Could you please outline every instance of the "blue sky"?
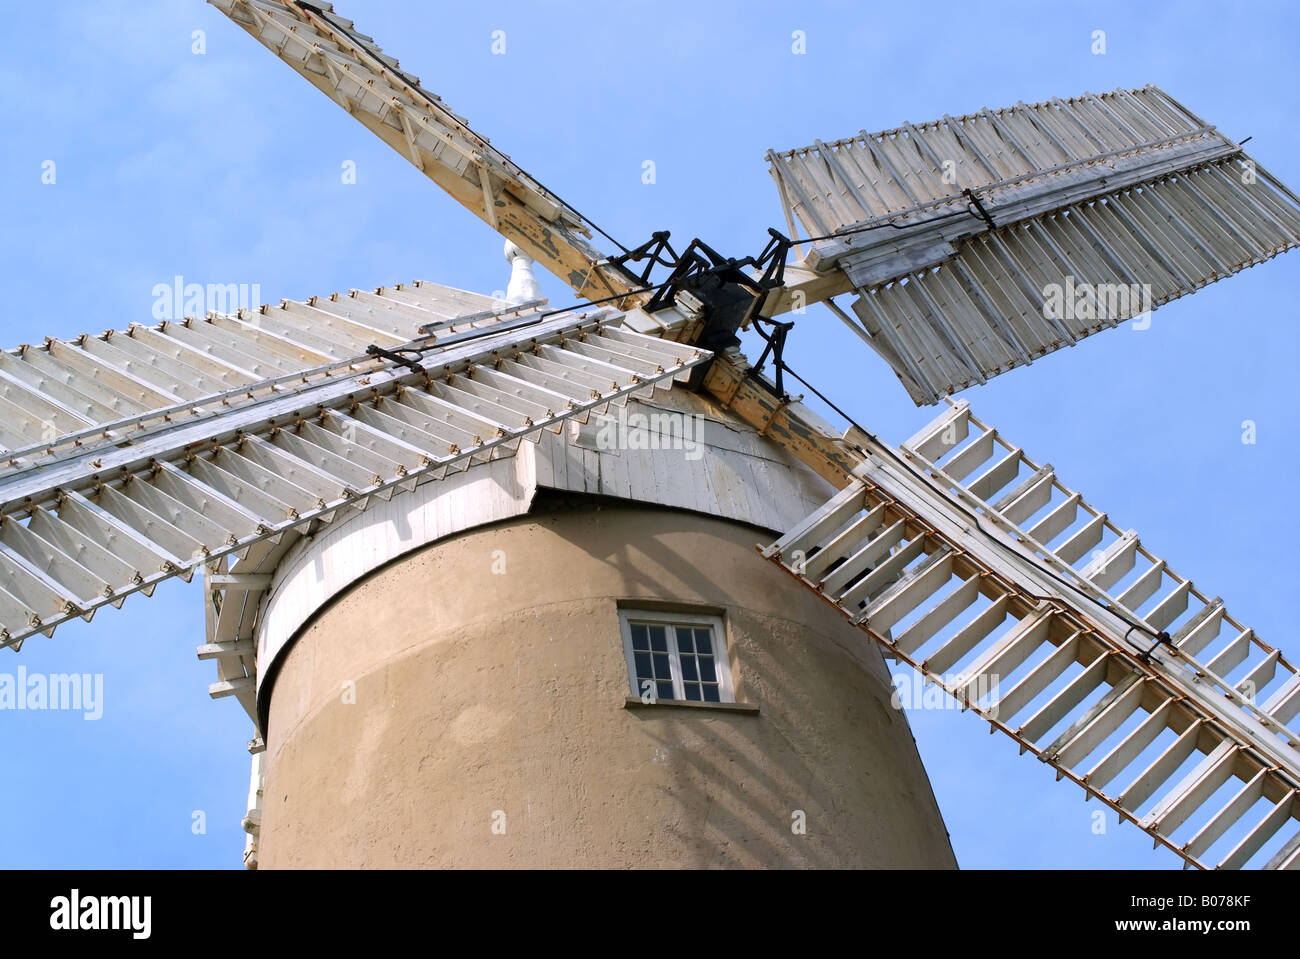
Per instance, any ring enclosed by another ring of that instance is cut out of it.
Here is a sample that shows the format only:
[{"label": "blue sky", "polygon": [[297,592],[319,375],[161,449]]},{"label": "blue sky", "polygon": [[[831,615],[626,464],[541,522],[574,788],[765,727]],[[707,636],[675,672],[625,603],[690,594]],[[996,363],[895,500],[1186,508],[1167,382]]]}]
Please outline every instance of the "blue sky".
[{"label": "blue sky", "polygon": [[[506,153],[629,246],[664,228],[683,244],[695,235],[732,256],[756,253],[783,219],[763,152],[1012,102],[1156,83],[1248,147],[1258,163],[1300,187],[1300,91],[1293,68],[1300,7],[1258,2],[1239,14],[1216,4],[900,4],[723,2],[426,4],[400,0],[344,0],[338,7]],[[490,293],[509,278],[497,236],[224,17],[197,0],[62,0],[42,5],[5,3],[8,28],[0,42],[0,273],[6,293],[0,336],[6,346],[151,321],[152,288],[180,274],[193,283],[257,283],[268,301],[422,279]],[[1296,652],[1287,611],[1297,516],[1286,497],[1295,484],[1300,417],[1289,390],[1300,356],[1296,300],[1300,255],[1275,260],[1158,310],[1145,332],[1123,326],[965,394],[976,411],[1148,544],[1273,644]],[[38,866],[238,866],[250,727],[235,703],[206,698],[215,671],[193,655],[203,636],[199,590],[178,583],[28,643],[20,655],[4,654],[0,670],[104,673],[105,715],[0,712],[6,815],[0,828],[0,864]],[[934,709],[909,716],[962,866],[1178,866],[1131,825],[1096,834],[1083,795],[966,714]],[[891,373],[820,306],[799,319],[788,348],[789,363],[884,439],[903,440],[934,414],[914,408]],[[570,298],[556,279],[540,275],[556,306]],[[1240,442],[1244,419],[1257,422],[1257,444]],[[492,31],[506,31],[506,55],[491,54]],[[1091,53],[1093,30],[1106,31],[1106,55]],[[791,53],[792,31],[805,31],[807,54]],[[192,31],[206,31],[206,54],[192,53]],[[56,161],[57,183],[41,184],[44,161]],[[340,168],[355,161],[358,183],[343,185]],[[643,161],[656,162],[657,183],[642,183]]]}]

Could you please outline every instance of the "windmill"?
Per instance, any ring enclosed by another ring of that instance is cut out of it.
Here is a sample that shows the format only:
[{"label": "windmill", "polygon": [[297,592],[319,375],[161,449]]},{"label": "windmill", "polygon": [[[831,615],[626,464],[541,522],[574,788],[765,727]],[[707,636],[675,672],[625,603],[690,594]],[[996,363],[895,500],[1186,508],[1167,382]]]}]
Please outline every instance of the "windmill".
[{"label": "windmill", "polygon": [[[448,543],[432,560],[450,584],[449,558],[474,536],[535,509],[541,489],[686,508],[781,532],[742,568],[753,590],[781,582],[855,638],[912,667],[1192,866],[1300,865],[1297,738],[1300,684],[1292,664],[1143,544],[958,402],[897,449],[855,426],[841,436],[791,397],[782,352],[790,310],[823,301],[892,368],[914,402],[933,404],[1300,243],[1297,198],[1215,129],[1155,87],[1011,107],[768,155],[787,221],[752,258],[728,259],[697,240],[678,253],[665,234],[611,256],[594,245],[592,224],[487,142],[325,3],[216,0],[214,4],[510,241],[519,270],[532,258],[568,284],[585,306],[557,311],[421,284],[189,319],[4,354],[0,623],[8,646],[176,577],[204,576],[209,636],[199,655],[217,663],[213,695],[235,697],[257,725],[249,830],[257,834],[265,731],[315,722],[313,672],[343,654],[330,635],[367,626],[352,585],[399,573],[385,565],[429,544]],[[742,707],[721,670],[714,605],[636,595],[642,608],[620,613],[630,697]],[[741,450],[707,445],[731,481],[698,488],[654,467],[663,457],[606,456],[597,417],[624,401],[745,428]],[[279,746],[269,776],[294,777],[301,812],[323,818],[301,795],[321,772],[305,738]],[[489,741],[500,717],[471,704],[452,723],[461,745]],[[735,349],[740,329],[756,329],[775,374],[769,383]],[[276,841],[287,852],[302,841],[281,812]],[[673,630],[671,656],[656,648],[656,615]],[[824,672],[799,691],[839,692]],[[501,559],[531,548],[528,529]],[[927,844],[935,824],[908,821]],[[833,302],[852,294],[851,315]]]}]

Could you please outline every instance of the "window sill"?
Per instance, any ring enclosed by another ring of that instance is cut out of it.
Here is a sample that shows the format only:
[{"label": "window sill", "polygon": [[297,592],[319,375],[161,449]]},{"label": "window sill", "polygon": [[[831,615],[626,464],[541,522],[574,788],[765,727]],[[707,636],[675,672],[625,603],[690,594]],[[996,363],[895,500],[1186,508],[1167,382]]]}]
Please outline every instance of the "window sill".
[{"label": "window sill", "polygon": [[652,709],[660,707],[666,707],[687,708],[731,712],[754,715],[760,714],[758,704],[739,702],[728,702],[722,703],[701,701],[679,700],[669,700],[661,699],[648,703],[637,697],[628,695],[625,700],[624,709]]}]

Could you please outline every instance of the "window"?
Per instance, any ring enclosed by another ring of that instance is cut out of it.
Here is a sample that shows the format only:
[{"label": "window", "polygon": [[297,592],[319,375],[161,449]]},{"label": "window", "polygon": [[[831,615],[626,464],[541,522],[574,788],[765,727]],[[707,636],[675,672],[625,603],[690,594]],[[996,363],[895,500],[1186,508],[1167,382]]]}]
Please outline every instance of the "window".
[{"label": "window", "polygon": [[697,702],[732,703],[734,699],[722,620],[716,616],[621,609],[620,613],[625,651],[633,694],[642,699]]}]

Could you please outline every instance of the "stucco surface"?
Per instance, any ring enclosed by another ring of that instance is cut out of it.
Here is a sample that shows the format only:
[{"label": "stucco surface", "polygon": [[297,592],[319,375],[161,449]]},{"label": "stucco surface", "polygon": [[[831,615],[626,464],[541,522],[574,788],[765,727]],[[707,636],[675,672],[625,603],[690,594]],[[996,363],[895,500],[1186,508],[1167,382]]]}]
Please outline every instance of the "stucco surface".
[{"label": "stucco surface", "polygon": [[[953,867],[952,850],[903,714],[890,707],[887,671],[878,651],[837,613],[753,551],[765,534],[745,526],[679,511],[550,497],[534,505],[534,513],[466,532],[422,548],[366,577],[327,605],[300,633],[271,682],[260,867]],[[617,614],[619,603],[700,606],[724,615],[737,699],[759,706],[757,715],[666,706],[624,708],[630,691]]]}]

